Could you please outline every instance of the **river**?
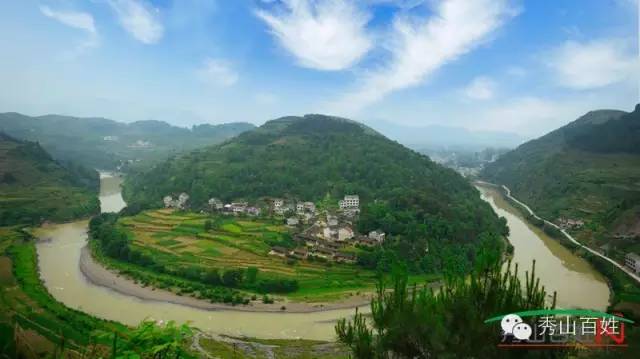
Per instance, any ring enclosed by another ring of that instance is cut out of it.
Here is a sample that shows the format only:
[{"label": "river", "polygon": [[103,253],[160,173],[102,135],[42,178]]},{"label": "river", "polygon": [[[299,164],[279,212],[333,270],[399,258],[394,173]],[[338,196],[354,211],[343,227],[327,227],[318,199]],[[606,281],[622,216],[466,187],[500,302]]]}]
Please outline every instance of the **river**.
[{"label": "river", "polygon": [[[336,320],[353,315],[354,309],[340,309],[321,312],[303,313],[283,313],[243,312],[224,310],[204,310],[171,303],[138,299],[92,283],[84,276],[79,267],[81,252],[87,241],[87,220],[64,224],[46,225],[36,231],[37,237],[48,240],[38,242],[37,247],[41,277],[46,287],[56,299],[68,306],[102,318],[118,321],[130,325],[135,325],[144,319],[165,320],[174,320],[179,323],[188,321],[193,325],[209,333],[264,338],[298,338],[322,340],[333,340]],[[527,224],[514,208],[504,201],[498,193],[490,189],[480,188],[483,199],[489,202],[497,213],[507,219],[511,232],[509,239],[515,247],[514,259],[523,267],[529,268],[532,259],[537,259],[537,272],[546,288],[559,293],[559,306],[597,309],[601,310],[606,308],[609,292],[604,279],[583,260],[577,257],[536,228]],[[100,200],[102,212],[115,212],[126,206],[120,192],[121,178],[104,172],[101,176]]]},{"label": "river", "polygon": [[[330,340],[334,339],[334,327],[337,320],[353,315],[355,309],[341,309],[308,313],[288,313],[244,312],[225,310],[204,310],[171,303],[138,299],[89,282],[79,268],[81,251],[87,240],[87,220],[70,223],[44,226],[36,231],[37,237],[48,240],[38,242],[37,247],[41,277],[46,287],[56,299],[68,306],[99,317],[120,322],[129,325],[135,325],[145,319],[182,322],[188,321],[193,325],[209,333],[262,338],[270,338]],[[107,173],[101,173],[100,206],[103,212],[117,212],[126,205],[120,191],[121,178]]]},{"label": "river", "polygon": [[557,306],[561,308],[576,308],[600,310],[604,311],[608,305],[610,292],[604,277],[598,272],[585,260],[575,255],[557,241],[547,235],[540,229],[527,222],[522,214],[508,202],[504,198],[496,189],[490,187],[478,186],[482,198],[489,203],[498,215],[506,218],[510,230],[509,241],[514,247],[513,264],[518,263],[521,278],[524,278],[524,270],[531,270],[532,260],[536,259],[536,274],[550,295],[555,291],[558,293]]}]

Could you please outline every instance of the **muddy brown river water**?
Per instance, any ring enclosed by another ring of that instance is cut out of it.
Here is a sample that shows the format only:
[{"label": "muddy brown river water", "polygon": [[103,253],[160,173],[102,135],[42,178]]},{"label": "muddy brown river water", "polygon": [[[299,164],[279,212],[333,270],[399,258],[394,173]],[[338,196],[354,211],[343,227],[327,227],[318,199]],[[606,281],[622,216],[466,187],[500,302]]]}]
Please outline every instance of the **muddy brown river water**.
[{"label": "muddy brown river water", "polygon": [[[323,340],[334,339],[334,326],[338,319],[351,316],[355,309],[340,309],[307,313],[287,313],[243,312],[224,310],[204,310],[177,304],[138,299],[92,283],[82,273],[79,266],[81,251],[87,240],[87,220],[65,224],[49,225],[39,228],[35,234],[42,239],[48,239],[37,244],[37,249],[42,280],[54,297],[66,305],[105,319],[114,320],[130,325],[135,325],[144,319],[165,320],[174,320],[180,323],[188,321],[193,325],[209,333],[264,338],[299,338]],[[546,288],[558,291],[560,307],[575,307],[605,310],[608,301],[609,291],[604,279],[583,260],[576,256],[536,228],[527,224],[518,213],[493,190],[480,187],[483,198],[490,203],[496,212],[507,219],[511,232],[509,239],[515,248],[514,260],[520,263],[521,268],[529,267],[533,258],[537,259],[537,272]],[[100,200],[102,212],[116,212],[125,206],[120,190],[121,178],[104,172],[101,176]]]}]

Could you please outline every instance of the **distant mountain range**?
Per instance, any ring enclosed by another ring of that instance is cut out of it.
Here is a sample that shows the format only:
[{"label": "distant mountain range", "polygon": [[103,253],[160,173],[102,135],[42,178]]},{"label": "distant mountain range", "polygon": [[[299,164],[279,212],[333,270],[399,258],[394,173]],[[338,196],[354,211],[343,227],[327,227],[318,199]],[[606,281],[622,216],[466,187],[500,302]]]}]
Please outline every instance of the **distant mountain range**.
[{"label": "distant mountain range", "polygon": [[524,142],[525,138],[517,134],[506,132],[478,131],[472,131],[459,127],[434,125],[422,126],[405,126],[386,121],[373,121],[366,123],[371,127],[393,140],[397,141],[415,149],[428,151],[446,149],[456,149],[474,151],[478,151],[489,147],[496,148],[513,148]]},{"label": "distant mountain range", "polygon": [[29,224],[38,223],[44,220],[65,221],[82,217],[97,213],[99,209],[97,194],[99,179],[98,173],[93,170],[88,170],[78,166],[70,167],[64,166],[52,159],[50,155],[36,143],[18,140],[0,132],[0,226],[19,224]]},{"label": "distant mountain range", "polygon": [[57,159],[67,162],[72,161],[93,168],[113,169],[123,162],[140,160],[153,161],[166,158],[171,154],[221,142],[247,130],[253,129],[255,125],[240,122],[217,125],[206,124],[195,126],[190,129],[173,126],[163,121],[140,121],[127,124],[101,118],[83,118],[55,115],[32,117],[16,113],[1,113],[0,118],[0,130],[14,137],[38,142]]},{"label": "distant mountain range", "polygon": [[[485,167],[480,176],[490,181],[509,186],[515,195],[544,217],[555,220],[559,217],[583,219],[587,222],[581,237],[584,241],[600,244],[606,243],[617,235],[640,235],[640,105],[631,113],[614,110],[600,110],[590,112],[565,126],[537,139],[527,142]],[[636,244],[635,250],[640,254],[640,244]],[[632,245],[633,241],[625,244]]]},{"label": "distant mountain range", "polygon": [[[125,179],[124,196],[130,208],[160,207],[164,196],[185,192],[189,194],[192,208],[197,210],[206,206],[209,197],[217,197],[226,201],[245,200],[253,202],[275,197],[316,202],[336,206],[339,199],[348,194],[358,194],[363,206],[358,224],[361,233],[381,229],[398,242],[389,241],[387,255],[377,254],[374,262],[390,260],[388,256],[400,256],[414,271],[441,271],[447,262],[456,261],[456,270],[467,271],[477,252],[482,238],[488,243],[500,245],[499,233],[504,233],[505,225],[480,198],[478,192],[463,178],[455,172],[433,162],[426,156],[409,149],[354,121],[321,115],[307,115],[303,117],[286,117],[270,121],[253,130],[245,132],[223,143],[192,151],[160,163],[149,170],[131,174]],[[427,246],[430,256],[425,257]]]}]

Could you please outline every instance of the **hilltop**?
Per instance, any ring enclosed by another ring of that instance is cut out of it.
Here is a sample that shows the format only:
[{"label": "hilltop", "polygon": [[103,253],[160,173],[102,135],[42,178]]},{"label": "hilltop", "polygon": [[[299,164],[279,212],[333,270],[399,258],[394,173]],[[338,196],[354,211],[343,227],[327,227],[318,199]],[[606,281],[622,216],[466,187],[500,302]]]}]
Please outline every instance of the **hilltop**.
[{"label": "hilltop", "polygon": [[55,115],[32,117],[16,113],[1,113],[0,118],[0,130],[14,137],[38,142],[58,160],[78,162],[88,167],[110,169],[114,168],[123,161],[147,160],[154,161],[164,159],[172,154],[218,143],[255,127],[248,123],[240,122],[216,125],[205,124],[191,127],[191,129],[173,126],[165,122],[152,120],[138,121],[127,124],[103,118],[83,118]]},{"label": "hilltop", "polygon": [[575,229],[582,240],[593,245],[610,244],[610,251],[615,254],[640,248],[629,241],[618,243],[613,239],[640,235],[640,224],[638,220],[640,212],[640,106],[636,106],[635,110],[629,113],[615,110],[600,110],[590,112],[569,124],[533,141],[529,141],[490,164],[482,171],[481,176],[487,180],[509,186],[515,196],[526,203],[542,216],[559,222],[570,219],[578,222]]},{"label": "hilltop", "polygon": [[229,201],[241,199],[250,201],[267,197],[295,198],[320,202],[331,198],[333,203],[346,194],[359,194],[363,208],[357,228],[363,233],[380,228],[394,238],[376,260],[392,262],[394,256],[405,259],[413,270],[438,271],[448,267],[465,272],[475,257],[482,238],[494,245],[499,245],[498,236],[506,232],[505,225],[480,198],[478,192],[464,179],[456,173],[433,162],[426,156],[411,150],[354,121],[321,115],[307,115],[302,117],[291,116],[269,121],[255,130],[248,131],[221,144],[193,151],[170,159],[156,165],[150,170],[131,174],[125,181],[124,196],[131,208],[157,208],[162,206],[162,199],[164,195],[186,192],[191,196],[191,208],[197,210],[204,207],[210,196]]},{"label": "hilltop", "polygon": [[50,155],[37,143],[17,140],[0,132],[0,196],[2,204],[0,208],[0,226],[27,223],[38,223],[44,220],[65,221],[92,214],[97,213],[99,209],[97,194],[99,183],[99,177],[97,172],[77,166],[64,166],[52,159]]}]

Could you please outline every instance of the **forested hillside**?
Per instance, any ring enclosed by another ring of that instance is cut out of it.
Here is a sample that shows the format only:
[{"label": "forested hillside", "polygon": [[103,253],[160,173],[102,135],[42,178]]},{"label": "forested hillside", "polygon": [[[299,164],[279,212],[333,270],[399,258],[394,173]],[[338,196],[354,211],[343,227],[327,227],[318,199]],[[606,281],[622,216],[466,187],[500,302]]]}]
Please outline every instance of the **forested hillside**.
[{"label": "forested hillside", "polygon": [[64,166],[55,161],[51,157],[38,143],[16,140],[0,132],[0,226],[19,224],[38,223],[44,220],[65,221],[97,213],[100,209],[97,195],[100,177],[96,171],[87,169],[80,166]]},{"label": "forested hillside", "polygon": [[[124,190],[125,199],[131,207],[145,208],[160,207],[163,195],[189,192],[193,209],[200,209],[212,195],[227,200],[252,200],[264,197],[285,197],[317,201],[327,198],[334,202],[346,194],[359,194],[363,205],[359,226],[362,232],[380,228],[396,239],[388,244],[389,252],[378,253],[377,261],[392,261],[394,255],[406,260],[414,270],[439,270],[449,265],[457,270],[466,271],[473,260],[481,237],[486,235],[486,241],[498,245],[498,235],[507,231],[504,222],[499,220],[473,187],[454,171],[436,164],[423,155],[408,149],[362,125],[348,120],[320,115],[309,115],[302,117],[287,117],[271,121],[253,131],[246,132],[222,144],[195,151],[169,160],[157,165],[149,171],[133,174],[126,179]],[[426,256],[427,248],[432,255]]]},{"label": "forested hillside", "polygon": [[[582,220],[587,223],[578,231],[582,239],[593,245],[600,245],[611,242],[614,237],[632,237],[640,235],[640,129],[640,105],[631,113],[608,110],[592,111],[573,122],[540,138],[526,143],[503,156],[483,170],[481,176],[490,181],[509,186],[515,196],[524,201],[544,217],[555,220],[561,217]],[[620,253],[635,249],[633,242],[618,243]]]},{"label": "forested hillside", "polygon": [[32,117],[14,113],[2,113],[0,117],[0,130],[14,137],[39,142],[56,160],[77,162],[91,168],[113,169],[123,161],[133,160],[152,161],[163,159],[172,154],[218,143],[255,127],[251,124],[238,122],[218,125],[198,125],[190,129],[173,126],[161,121],[142,121],[126,124],[102,118],[82,118],[54,115]]}]

